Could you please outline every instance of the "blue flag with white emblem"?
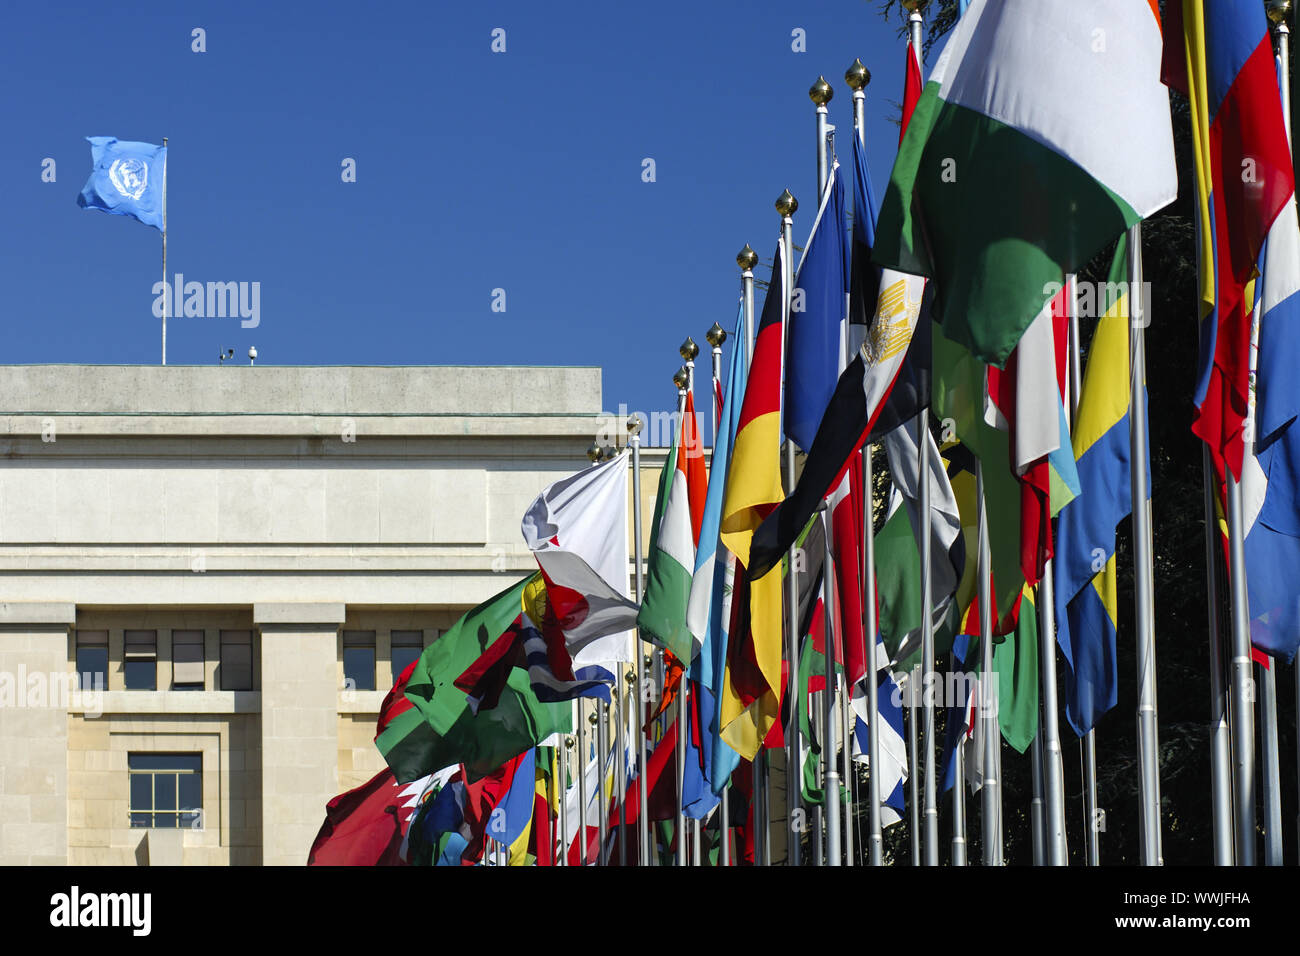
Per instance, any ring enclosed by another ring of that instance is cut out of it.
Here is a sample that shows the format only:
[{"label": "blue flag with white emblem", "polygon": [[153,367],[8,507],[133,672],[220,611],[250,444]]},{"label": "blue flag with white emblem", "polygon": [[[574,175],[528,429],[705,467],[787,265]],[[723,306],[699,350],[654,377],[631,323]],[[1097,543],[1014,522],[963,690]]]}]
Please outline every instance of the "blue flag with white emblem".
[{"label": "blue flag with white emblem", "polygon": [[86,137],[92,148],[92,171],[77,201],[80,207],[100,209],[111,214],[130,216],[145,224],[162,230],[165,189],[166,147],[146,143],[121,141],[113,137]]}]

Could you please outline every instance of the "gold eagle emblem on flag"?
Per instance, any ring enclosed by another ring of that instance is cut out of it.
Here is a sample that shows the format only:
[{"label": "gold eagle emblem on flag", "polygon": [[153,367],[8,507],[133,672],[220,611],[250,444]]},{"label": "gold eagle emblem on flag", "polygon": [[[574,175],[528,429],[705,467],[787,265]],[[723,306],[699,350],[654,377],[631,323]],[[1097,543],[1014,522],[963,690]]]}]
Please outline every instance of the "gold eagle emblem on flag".
[{"label": "gold eagle emblem on flag", "polygon": [[905,350],[910,340],[912,331],[918,318],[921,305],[921,297],[909,298],[909,281],[902,277],[882,288],[879,295],[875,319],[863,347],[867,362],[871,365],[893,358]]}]

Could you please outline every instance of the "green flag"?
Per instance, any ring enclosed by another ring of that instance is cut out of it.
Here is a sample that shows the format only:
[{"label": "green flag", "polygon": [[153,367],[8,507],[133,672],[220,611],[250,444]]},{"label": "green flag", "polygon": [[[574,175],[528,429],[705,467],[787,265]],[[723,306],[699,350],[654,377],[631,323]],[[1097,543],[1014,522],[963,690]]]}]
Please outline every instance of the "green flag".
[{"label": "green flag", "polygon": [[1032,590],[1027,587],[1023,590],[1017,626],[1013,633],[993,643],[993,665],[998,685],[998,719],[1004,739],[1021,754],[1025,752],[1037,731],[1039,694],[1038,686],[1038,632],[1037,613]]},{"label": "green flag", "polygon": [[525,670],[514,669],[496,707],[472,712],[466,694],[452,683],[492,646],[521,614],[523,590],[533,576],[527,577],[470,611],[423,652],[406,687],[405,697],[411,706],[394,716],[376,742],[399,783],[406,783],[451,764],[463,763],[470,781],[486,775],[555,732],[568,733],[572,728],[570,701],[548,704],[538,701]]}]

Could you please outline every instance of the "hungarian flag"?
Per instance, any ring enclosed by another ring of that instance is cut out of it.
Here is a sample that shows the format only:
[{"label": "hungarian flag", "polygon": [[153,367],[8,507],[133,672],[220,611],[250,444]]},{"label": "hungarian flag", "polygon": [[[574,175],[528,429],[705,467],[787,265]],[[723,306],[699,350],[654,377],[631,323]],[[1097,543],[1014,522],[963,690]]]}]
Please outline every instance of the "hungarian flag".
[{"label": "hungarian flag", "polygon": [[1135,0],[975,0],[954,27],[904,136],[877,225],[876,262],[935,280],[936,308],[946,336],[999,368],[1067,273],[1077,272],[1120,233],[1170,203],[1178,193],[1168,94],[1160,82],[1161,35],[1156,5]]}]

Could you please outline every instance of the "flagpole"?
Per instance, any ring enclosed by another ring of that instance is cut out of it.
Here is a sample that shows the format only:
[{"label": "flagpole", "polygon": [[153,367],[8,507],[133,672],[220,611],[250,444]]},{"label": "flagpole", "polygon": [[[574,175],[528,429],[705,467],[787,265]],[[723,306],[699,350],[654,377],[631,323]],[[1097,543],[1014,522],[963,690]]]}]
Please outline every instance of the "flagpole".
[{"label": "flagpole", "polygon": [[[636,714],[635,728],[638,741],[638,757],[637,776],[639,792],[639,803],[637,817],[639,866],[648,866],[650,857],[647,785],[646,781],[647,763],[646,733],[644,727],[646,693],[647,689],[644,647],[637,627],[634,647],[636,691],[633,702]],[[632,454],[633,510],[635,599],[639,605],[643,596],[643,547],[640,448],[641,419],[635,415],[628,417],[627,426]]]},{"label": "flagpole", "polygon": [[852,738],[849,711],[849,689],[847,685],[847,649],[841,648],[841,655],[845,662],[841,675],[837,677],[837,704],[836,709],[841,747],[841,777],[846,797],[844,810],[843,843],[845,866],[855,866],[855,838],[854,833],[856,776],[853,772]]},{"label": "flagpole", "polygon": [[823,756],[823,800],[825,809],[826,843],[825,865],[834,867],[842,864],[840,800],[840,781],[835,754],[837,735],[836,731],[835,692],[837,687],[835,673],[836,642],[834,625],[837,602],[832,582],[833,564],[832,521],[827,503],[823,501],[819,507],[824,530],[823,613],[823,628],[825,668],[824,737],[822,744]]},{"label": "flagpole", "polygon": [[[876,653],[876,634],[878,627],[875,598],[874,535],[872,483],[872,446],[865,442],[862,449],[863,490],[863,605],[865,617],[864,642],[864,659],[867,663],[866,677],[869,715],[868,730],[868,816],[869,864],[875,866],[882,865],[883,843],[880,810],[881,793],[877,771],[880,761],[875,758],[879,751],[878,663]],[[844,76],[853,91],[854,128],[860,144],[865,147],[865,89],[870,81],[870,72],[856,59]]]},{"label": "flagpole", "polygon": [[[953,814],[950,865],[963,867],[967,864],[965,793],[964,742],[968,726],[965,721],[965,711],[963,711],[963,724],[954,753],[954,781],[952,797],[952,806]],[[957,673],[958,662],[954,653],[950,657],[950,673]]]},{"label": "flagpole", "polygon": [[[1087,866],[1100,866],[1099,819],[1097,812],[1097,787],[1095,733],[1091,728],[1080,741],[1083,758],[1083,784],[1085,844]],[[1068,321],[1068,369],[1069,401],[1067,405],[1068,421],[1072,429],[1076,426],[1081,395],[1081,351],[1077,307],[1076,274],[1067,274],[1065,278],[1065,298]]]},{"label": "flagpole", "polygon": [[918,695],[917,687],[921,679],[921,666],[917,663],[908,676],[907,706],[904,711],[908,730],[909,764],[908,788],[909,792],[909,820],[912,863],[913,867],[920,867],[922,858],[921,845],[919,767],[919,731],[916,720]]},{"label": "flagpole", "polygon": [[[921,686],[925,745],[924,770],[925,775],[924,792],[925,862],[927,866],[939,866],[939,839],[935,751],[934,670],[934,631],[932,614],[931,545],[931,524],[927,434],[928,428],[928,412],[923,408],[917,418],[920,529],[919,544],[922,585],[922,655],[924,674]],[[908,21],[910,41],[914,49],[918,64],[922,62],[922,32],[923,20],[918,0],[904,0],[904,5],[909,11]]]},{"label": "flagpole", "polygon": [[[687,866],[687,860],[684,807],[685,744],[686,740],[688,715],[686,707],[685,666],[690,662],[681,662],[683,666],[678,678],[677,701],[677,727],[675,751],[676,786],[675,841],[677,845],[676,866]],[[689,390],[693,390],[694,359],[698,352],[698,347],[689,336],[679,348],[679,353],[686,363],[673,378],[678,390],[677,398],[680,446],[685,446],[687,395]],[[690,448],[685,451],[690,455]]]},{"label": "flagpole", "polygon": [[1035,733],[1031,743],[1031,783],[1032,791],[1030,812],[1033,866],[1045,866],[1047,857],[1045,842],[1046,825],[1045,820],[1043,790],[1043,764],[1041,728],[1042,727],[1041,701],[1038,715],[1039,731]]},{"label": "flagpole", "polygon": [[[1147,493],[1148,467],[1147,413],[1145,383],[1144,325],[1150,319],[1145,311],[1150,305],[1142,301],[1143,275],[1140,222],[1128,230],[1128,261],[1130,282],[1131,350],[1130,452],[1135,592],[1135,619],[1137,635],[1138,703],[1138,758],[1140,770],[1142,861],[1147,866],[1162,865],[1161,845],[1153,599],[1154,595],[1152,527]],[[1233,574],[1234,588],[1240,583],[1244,602],[1244,563],[1243,574]],[[1245,678],[1250,679],[1249,640],[1247,632]],[[1251,832],[1253,837],[1253,803]]]},{"label": "flagpole", "polygon": [[728,333],[719,323],[715,322],[706,333],[706,340],[711,348],[712,374],[711,402],[713,426],[713,447],[716,448],[722,410],[718,397],[721,386],[722,362],[722,347],[728,337]]},{"label": "flagpole", "polygon": [[976,476],[978,509],[977,548],[977,570],[982,669],[980,713],[983,729],[983,754],[984,774],[981,790],[981,833],[984,866],[1003,866],[1003,840],[1001,820],[1001,798],[998,752],[1000,748],[1000,727],[996,716],[993,680],[992,615],[990,580],[991,561],[988,522],[981,462],[976,458]]},{"label": "flagpole", "polygon": [[599,841],[596,857],[596,866],[606,866],[607,822],[608,797],[606,786],[605,762],[609,753],[608,740],[607,711],[603,701],[596,700],[596,712],[589,715],[589,721],[595,728],[597,754],[601,761],[600,772],[597,785],[598,791],[598,799],[597,822]]},{"label": "flagpole", "polygon": [[[787,814],[790,821],[795,820],[794,810],[801,809],[802,775],[801,744],[797,709],[799,660],[798,651],[799,636],[798,547],[792,546],[788,554],[786,582],[786,613],[788,676],[787,699],[792,702],[787,735]],[[793,227],[792,217],[799,204],[787,188],[776,201],[775,208],[781,218],[782,228],[783,293],[782,300],[782,368],[784,377],[785,341],[789,326],[790,298],[792,293]],[[791,493],[795,486],[794,442],[787,438],[783,452],[784,477],[786,493]],[[787,858],[791,866],[802,866],[802,845],[799,832],[791,828],[789,833]],[[748,324],[752,330],[752,277],[746,287]]]},{"label": "flagpole", "polygon": [[618,815],[615,827],[618,846],[618,861],[620,867],[627,867],[625,814],[627,791],[627,744],[624,722],[624,697],[630,672],[625,671],[623,662],[619,662],[614,689],[617,759]]},{"label": "flagpole", "polygon": [[[1289,31],[1287,20],[1289,14],[1290,0],[1270,0],[1267,9],[1268,18],[1273,23],[1276,40],[1276,58],[1278,66],[1279,86],[1285,133],[1290,149],[1292,142],[1290,108]],[[1297,658],[1294,668],[1296,699],[1300,703],[1300,658]],[[1298,706],[1296,720],[1297,762],[1300,766],[1300,706]]]},{"label": "flagpole", "polygon": [[1065,837],[1063,762],[1059,734],[1057,686],[1053,561],[1045,561],[1043,575],[1038,588],[1038,608],[1040,637],[1040,671],[1042,686],[1042,724],[1040,730],[1044,753],[1043,767],[1046,833],[1049,865],[1064,866],[1068,864]]},{"label": "flagpole", "polygon": [[575,745],[571,734],[564,734],[558,751],[558,765],[559,783],[557,789],[559,793],[560,833],[560,848],[556,857],[558,866],[568,866],[569,835],[567,815],[568,774],[567,770],[568,758],[567,752]]},{"label": "flagpole", "polygon": [[1208,619],[1211,709],[1210,713],[1211,777],[1215,866],[1231,866],[1234,862],[1232,798],[1232,767],[1228,695],[1224,680],[1223,657],[1223,643],[1220,624],[1221,597],[1218,582],[1218,522],[1214,499],[1215,494],[1214,475],[1208,447],[1203,447],[1203,471],[1206,576]]},{"label": "flagpole", "polygon": [[576,713],[575,722],[577,730],[578,771],[579,811],[578,837],[579,853],[578,860],[581,867],[589,866],[587,828],[587,803],[586,770],[588,762],[588,751],[586,734],[583,724],[583,698],[577,698],[574,703]]},{"label": "flagpole", "polygon": [[[168,292],[170,287],[167,281],[167,159],[164,155],[164,161],[162,189],[162,273],[164,294],[163,299],[162,324],[162,365],[166,366],[166,343],[167,317],[171,296]],[[162,144],[165,151],[167,147],[168,138],[163,136]]]}]

